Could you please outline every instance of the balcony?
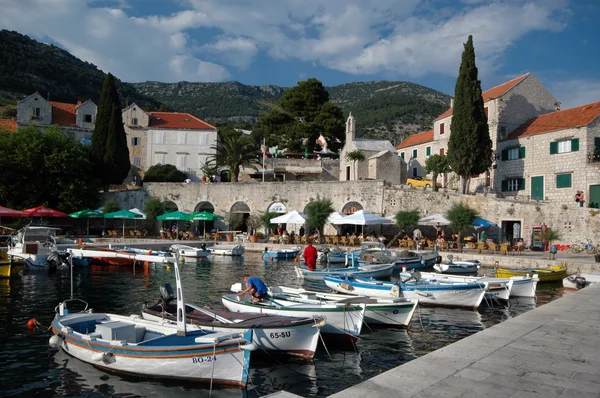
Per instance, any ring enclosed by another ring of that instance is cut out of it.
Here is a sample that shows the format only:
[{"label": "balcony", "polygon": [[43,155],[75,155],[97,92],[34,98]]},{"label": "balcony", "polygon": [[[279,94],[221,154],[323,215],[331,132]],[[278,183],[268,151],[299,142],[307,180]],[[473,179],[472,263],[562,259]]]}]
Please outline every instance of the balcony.
[{"label": "balcony", "polygon": [[600,152],[590,153],[592,152],[588,153],[588,163],[600,163]]}]

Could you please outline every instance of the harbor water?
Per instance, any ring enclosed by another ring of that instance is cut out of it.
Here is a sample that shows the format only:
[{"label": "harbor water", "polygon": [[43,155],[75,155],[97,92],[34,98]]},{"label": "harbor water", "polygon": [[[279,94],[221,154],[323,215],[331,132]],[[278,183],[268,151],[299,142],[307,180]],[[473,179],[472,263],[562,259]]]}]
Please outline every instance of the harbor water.
[{"label": "harbor water", "polygon": [[[502,305],[484,305],[477,311],[420,307],[408,328],[365,327],[357,345],[344,350],[320,347],[313,361],[288,360],[272,357],[252,358],[250,382],[246,390],[210,390],[206,387],[178,381],[168,382],[117,376],[97,369],[48,346],[48,340],[51,334],[47,329],[53,317],[56,304],[70,296],[71,285],[69,273],[53,275],[27,274],[10,279],[0,279],[0,333],[3,343],[0,352],[0,397],[51,397],[63,395],[85,397],[119,396],[176,397],[181,396],[256,397],[281,390],[285,390],[303,396],[327,396],[498,323],[559,297],[562,292],[558,285],[539,285],[536,299],[519,298]],[[74,297],[87,301],[94,311],[121,314],[138,314],[145,303],[152,305],[158,301],[160,285],[167,283],[175,284],[174,268],[152,265],[148,267],[98,266],[75,269],[73,280]],[[221,309],[220,296],[228,293],[232,283],[240,282],[244,273],[260,276],[270,285],[301,286],[294,272],[295,263],[287,261],[263,261],[262,253],[246,253],[244,258],[210,257],[208,261],[184,264],[180,267],[186,301]],[[43,326],[28,330],[27,321],[34,317]]]}]

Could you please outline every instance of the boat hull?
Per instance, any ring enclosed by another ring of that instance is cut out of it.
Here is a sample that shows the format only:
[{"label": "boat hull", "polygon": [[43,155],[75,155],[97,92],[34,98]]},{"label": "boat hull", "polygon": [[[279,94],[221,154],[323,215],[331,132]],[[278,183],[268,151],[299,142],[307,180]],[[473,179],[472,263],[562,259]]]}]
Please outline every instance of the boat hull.
[{"label": "boat hull", "polygon": [[448,263],[437,264],[433,266],[436,272],[444,274],[473,274],[477,273],[480,267],[480,263],[477,259],[473,261],[460,261]]},{"label": "boat hull", "polygon": [[263,257],[265,260],[280,259],[292,259],[296,258],[301,249],[300,247],[296,249],[292,249],[270,250],[272,251],[266,250],[263,253]]},{"label": "boat hull", "polygon": [[369,278],[383,278],[391,276],[393,274],[394,268],[394,264],[379,264],[375,265],[367,265],[356,268],[352,267],[348,268],[337,268],[322,270],[311,271],[305,266],[296,267],[295,270],[298,277],[309,280],[323,280],[324,277],[328,275],[348,275],[356,277]]},{"label": "boat hull", "polygon": [[550,282],[561,281],[566,277],[567,269],[566,265],[559,266],[552,266],[545,268],[512,269],[502,268],[495,269],[496,277],[501,278],[509,278],[515,276],[521,276],[525,277],[527,276],[538,275],[539,279],[539,282]]},{"label": "boat hull", "polygon": [[567,290],[575,291],[579,290],[584,287],[600,282],[600,273],[591,272],[593,273],[581,273],[574,275],[568,276],[563,279],[563,287]]},{"label": "boat hull", "polygon": [[[487,283],[487,289],[485,294],[485,298],[499,300],[509,300],[514,282],[512,279],[506,279],[490,278],[474,276],[468,276],[427,272],[421,272],[420,275],[422,280],[444,283]],[[406,273],[400,273],[401,278],[405,279],[413,275]]]},{"label": "boat hull", "polygon": [[212,255],[228,256],[241,256],[245,253],[245,248],[241,245],[215,245],[207,249]]}]

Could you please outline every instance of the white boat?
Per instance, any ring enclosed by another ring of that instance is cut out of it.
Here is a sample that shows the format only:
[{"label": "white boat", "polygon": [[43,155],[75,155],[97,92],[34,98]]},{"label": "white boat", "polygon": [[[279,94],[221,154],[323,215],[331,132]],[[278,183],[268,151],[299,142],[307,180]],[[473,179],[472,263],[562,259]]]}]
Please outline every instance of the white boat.
[{"label": "white boat", "polygon": [[272,260],[276,259],[283,260],[290,260],[296,258],[298,254],[302,249],[301,247],[297,246],[291,246],[293,247],[269,250],[266,246],[263,253],[263,260]]},{"label": "white boat", "polygon": [[274,298],[283,297],[287,297],[288,300],[309,303],[315,303],[330,302],[354,304],[366,304],[365,321],[368,324],[375,324],[395,326],[408,326],[416,309],[418,302],[417,300],[408,300],[404,298],[373,298],[362,296],[351,296],[342,294],[328,293],[324,293],[282,286],[269,288],[269,295]]},{"label": "white boat", "polygon": [[174,244],[170,246],[171,251],[175,252],[176,250],[179,254],[180,258],[186,260],[190,259],[193,260],[200,259],[208,257],[209,251],[204,247],[198,248],[186,245]]},{"label": "white boat", "polygon": [[405,283],[399,282],[387,282],[370,279],[362,279],[350,277],[325,277],[324,281],[329,288],[341,293],[373,297],[403,297],[413,300],[417,300],[422,304],[438,306],[459,307],[477,309],[483,300],[487,286],[487,283],[459,283],[447,284],[436,282]]},{"label": "white boat", "polygon": [[74,248],[67,248],[67,252],[75,258],[86,258],[95,259],[104,262],[112,263],[111,260],[115,260],[117,264],[129,265],[138,262],[144,262],[162,264],[172,264],[176,261],[176,257],[167,252],[154,252],[151,250],[147,250],[131,248],[114,249],[109,246],[108,248],[102,247],[97,247],[85,245],[80,245]]},{"label": "white boat", "polygon": [[[189,324],[188,328],[192,329],[197,328],[204,330],[211,330],[225,332],[238,332],[248,329],[253,329],[253,341],[257,347],[259,352],[266,352],[270,354],[286,354],[306,358],[313,358],[318,344],[320,331],[320,323],[311,318],[301,318],[282,316],[268,316],[264,314],[254,314],[238,313],[202,308],[186,302],[186,318]],[[170,285],[166,284],[160,287],[161,297],[161,302],[153,306],[143,308],[142,313],[143,318],[156,321],[170,321],[175,328],[176,324],[176,314],[177,306],[170,303],[174,299]]]},{"label": "white boat", "polygon": [[452,255],[447,256],[448,261],[445,263],[435,264],[433,267],[437,273],[451,274],[473,274],[477,273],[480,268],[480,261],[478,260],[454,261]]},{"label": "white boat", "polygon": [[[56,232],[61,230],[56,228],[41,226],[26,226],[19,230],[8,242],[8,248],[7,255],[18,261],[23,261],[25,270],[30,271],[45,271],[54,270],[60,266],[67,266],[65,258],[59,254],[56,244]],[[51,253],[56,253],[50,257]]]},{"label": "white boat", "polygon": [[240,244],[216,244],[208,248],[208,249],[211,254],[225,256],[240,256],[244,254],[245,250],[244,246]]},{"label": "white boat", "polygon": [[[502,279],[494,278],[474,277],[459,275],[445,274],[426,272],[420,271],[419,275],[422,280],[446,283],[477,283],[484,282],[489,283],[486,292],[485,297],[489,299],[504,300],[508,300],[510,297],[513,285],[515,281],[507,278]],[[413,276],[412,274],[403,272],[399,274],[402,279],[407,279]]]},{"label": "white boat", "polygon": [[233,312],[255,313],[296,317],[310,317],[323,319],[326,323],[321,328],[321,334],[325,337],[330,337],[332,342],[353,342],[357,339],[361,332],[365,313],[365,304],[359,304],[352,305],[343,303],[313,304],[306,304],[289,301],[281,299],[265,299],[256,303],[234,295],[222,295],[222,302],[227,309]]},{"label": "white boat", "polygon": [[573,275],[567,277],[563,279],[563,287],[568,290],[576,291],[599,282],[600,282],[600,272],[592,272],[590,273],[580,273]]},{"label": "white boat", "polygon": [[323,280],[324,276],[331,275],[351,275],[357,277],[362,277],[383,278],[391,276],[394,270],[394,264],[366,264],[358,267],[334,268],[329,267],[325,269],[317,270],[310,270],[306,265],[294,267],[295,271],[298,278],[312,280]]},{"label": "white boat", "polygon": [[57,306],[57,313],[52,323],[52,330],[54,334],[49,341],[51,348],[61,348],[67,353],[82,361],[111,372],[153,378],[178,379],[228,386],[244,387],[247,383],[250,358],[250,352],[255,346],[251,343],[253,331],[247,330],[242,333],[226,333],[198,330],[188,331],[182,286],[177,262],[174,262],[177,285],[177,311],[179,316],[175,327],[144,319],[136,315],[128,316],[100,313],[93,313],[85,307],[81,313],[70,313],[67,305],[79,300],[72,299],[64,301]]}]

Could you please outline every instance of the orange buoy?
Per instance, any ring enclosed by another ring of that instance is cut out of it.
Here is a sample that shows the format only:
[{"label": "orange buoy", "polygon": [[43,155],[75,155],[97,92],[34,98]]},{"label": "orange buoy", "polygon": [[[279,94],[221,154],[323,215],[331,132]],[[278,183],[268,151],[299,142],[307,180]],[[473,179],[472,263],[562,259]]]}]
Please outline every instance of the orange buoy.
[{"label": "orange buoy", "polygon": [[27,323],[27,327],[30,329],[32,329],[36,327],[37,321],[35,318],[31,318]]},{"label": "orange buoy", "polygon": [[299,260],[296,256],[294,259],[294,263],[295,261],[297,263]]}]

